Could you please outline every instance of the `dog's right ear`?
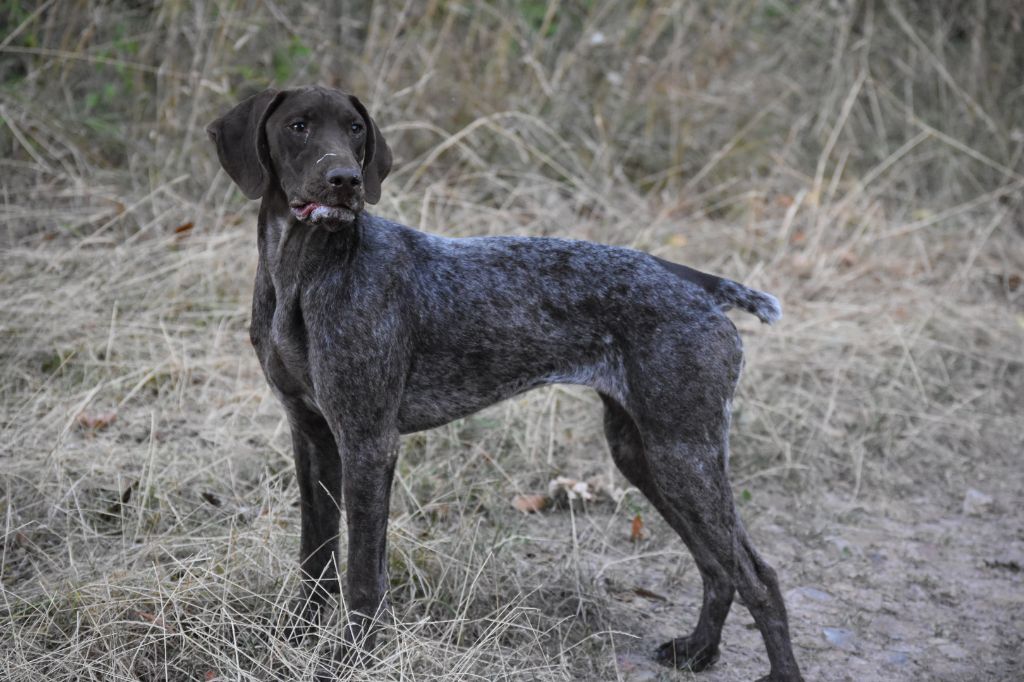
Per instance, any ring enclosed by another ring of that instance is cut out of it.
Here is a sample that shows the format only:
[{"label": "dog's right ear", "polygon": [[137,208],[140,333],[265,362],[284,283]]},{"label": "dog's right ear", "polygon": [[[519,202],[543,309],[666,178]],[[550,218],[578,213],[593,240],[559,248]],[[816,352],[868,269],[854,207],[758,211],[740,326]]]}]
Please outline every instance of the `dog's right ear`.
[{"label": "dog's right ear", "polygon": [[264,128],[267,119],[283,97],[284,93],[273,89],[267,89],[242,101],[227,113],[209,125],[206,130],[211,140],[215,143],[220,163],[224,169],[249,199],[258,199],[264,195],[271,172],[268,147]]}]

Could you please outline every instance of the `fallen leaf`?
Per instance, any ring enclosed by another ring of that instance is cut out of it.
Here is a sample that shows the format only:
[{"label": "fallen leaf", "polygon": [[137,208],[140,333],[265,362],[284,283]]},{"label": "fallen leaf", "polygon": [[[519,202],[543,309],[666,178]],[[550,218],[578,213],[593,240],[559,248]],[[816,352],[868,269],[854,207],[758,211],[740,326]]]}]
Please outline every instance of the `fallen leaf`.
[{"label": "fallen leaf", "polygon": [[626,494],[626,490],[616,486],[605,476],[598,474],[586,479],[586,482],[595,497],[605,497],[615,503],[618,504]]},{"label": "fallen leaf", "polygon": [[159,628],[166,629],[166,624],[163,617],[159,615],[148,612],[141,611],[137,611],[136,615],[140,618],[151,623]]},{"label": "fallen leaf", "polygon": [[547,506],[549,500],[545,495],[535,494],[521,494],[514,497],[512,501],[512,506],[519,511],[525,513],[533,513],[541,511]]},{"label": "fallen leaf", "polygon": [[633,588],[633,592],[639,596],[648,599],[666,602],[669,600],[666,597],[642,587],[638,586]]},{"label": "fallen leaf", "polygon": [[996,559],[990,560],[986,559],[984,562],[985,566],[989,568],[1006,570],[1015,573],[1020,573],[1022,570],[1021,562],[1013,559]]},{"label": "fallen leaf", "polygon": [[640,541],[642,539],[643,529],[643,521],[640,514],[636,514],[632,520],[630,537],[631,541],[635,543]]},{"label": "fallen leaf", "polygon": [[118,501],[109,506],[105,511],[100,513],[101,518],[110,521],[115,521],[122,515],[124,506],[130,501],[133,491],[139,486],[139,481],[132,481],[126,488],[119,497]]},{"label": "fallen leaf", "polygon": [[560,494],[564,494],[568,500],[574,500],[578,498],[589,501],[593,498],[593,494],[587,482],[561,476],[549,482],[548,487],[548,492],[549,496],[554,497]]},{"label": "fallen leaf", "polygon": [[104,429],[108,427],[116,421],[117,415],[116,411],[109,411],[101,413],[89,413],[83,412],[78,415],[77,420],[79,425],[84,428],[95,431]]}]

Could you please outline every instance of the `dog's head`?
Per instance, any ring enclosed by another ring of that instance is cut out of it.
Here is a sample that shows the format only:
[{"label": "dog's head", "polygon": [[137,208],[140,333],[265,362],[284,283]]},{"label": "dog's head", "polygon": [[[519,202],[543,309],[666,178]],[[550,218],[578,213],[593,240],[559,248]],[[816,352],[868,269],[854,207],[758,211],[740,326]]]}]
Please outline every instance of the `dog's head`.
[{"label": "dog's head", "polygon": [[250,199],[260,198],[276,187],[283,193],[293,214],[298,220],[311,222],[333,230],[352,223],[367,201],[372,204],[379,201],[382,182],[391,169],[391,152],[373,120],[357,98],[341,91],[316,86],[281,91],[267,90],[248,98],[208,126],[207,131],[217,150],[222,167]]}]

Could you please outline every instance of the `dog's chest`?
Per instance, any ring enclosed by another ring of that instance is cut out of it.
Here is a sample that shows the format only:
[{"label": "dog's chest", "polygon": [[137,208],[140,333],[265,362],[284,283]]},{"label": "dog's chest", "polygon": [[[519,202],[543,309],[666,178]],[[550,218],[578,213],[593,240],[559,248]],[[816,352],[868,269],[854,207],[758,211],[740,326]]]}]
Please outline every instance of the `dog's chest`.
[{"label": "dog's chest", "polygon": [[251,337],[265,375],[269,383],[279,396],[307,401],[312,398],[313,391],[309,368],[309,340],[300,297],[294,289],[275,292],[273,286],[268,283],[268,287],[258,284],[254,293]]}]

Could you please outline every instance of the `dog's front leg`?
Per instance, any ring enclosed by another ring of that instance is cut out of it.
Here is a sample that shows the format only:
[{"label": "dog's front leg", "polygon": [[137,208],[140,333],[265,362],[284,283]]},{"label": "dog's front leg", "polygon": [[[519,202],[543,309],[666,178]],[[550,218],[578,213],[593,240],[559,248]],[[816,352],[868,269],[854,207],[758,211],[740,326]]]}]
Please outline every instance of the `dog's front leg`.
[{"label": "dog's front leg", "polygon": [[292,620],[285,632],[290,641],[299,640],[320,622],[321,612],[331,593],[339,592],[337,570],[338,558],[336,554],[341,511],[341,487],[342,465],[338,447],[325,419],[298,401],[285,401],[290,425],[300,498],[301,525],[300,564],[302,571],[302,594],[292,616]]},{"label": "dog's front leg", "polygon": [[373,648],[375,634],[373,620],[386,609],[387,574],[386,539],[392,479],[398,451],[399,439],[397,429],[390,429],[383,433],[354,433],[352,429],[344,431],[342,453],[345,505],[348,530],[348,558],[345,594],[349,616],[345,636],[352,650],[366,652]]}]

